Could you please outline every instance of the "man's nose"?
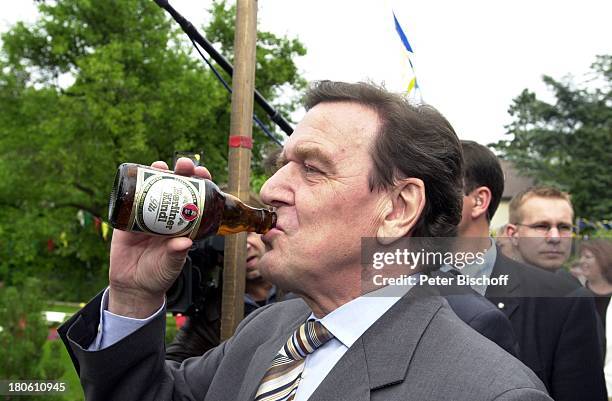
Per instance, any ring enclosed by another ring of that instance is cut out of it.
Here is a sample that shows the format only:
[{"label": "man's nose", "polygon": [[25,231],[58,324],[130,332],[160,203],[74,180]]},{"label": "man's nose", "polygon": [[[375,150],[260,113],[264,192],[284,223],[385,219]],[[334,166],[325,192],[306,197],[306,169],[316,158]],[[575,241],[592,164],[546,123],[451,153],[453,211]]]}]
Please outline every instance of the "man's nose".
[{"label": "man's nose", "polygon": [[546,235],[546,239],[550,242],[559,242],[561,238],[560,232],[558,228],[558,227],[553,225],[548,231]]},{"label": "man's nose", "polygon": [[291,182],[291,173],[292,175],[290,164],[287,164],[281,168],[271,177],[265,182],[261,189],[260,194],[262,201],[268,205],[275,207],[279,207],[281,206],[293,204],[293,191]]}]

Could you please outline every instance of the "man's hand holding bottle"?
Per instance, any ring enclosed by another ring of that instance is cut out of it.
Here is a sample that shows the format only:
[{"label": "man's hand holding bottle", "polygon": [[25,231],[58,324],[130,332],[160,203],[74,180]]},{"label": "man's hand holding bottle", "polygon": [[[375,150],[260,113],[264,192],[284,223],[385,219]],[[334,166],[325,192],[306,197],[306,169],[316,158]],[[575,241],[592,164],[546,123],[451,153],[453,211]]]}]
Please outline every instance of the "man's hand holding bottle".
[{"label": "man's hand holding bottle", "polygon": [[[164,294],[171,287],[181,270],[193,241],[187,237],[173,237],[153,236],[141,233],[114,230],[111,246],[109,280],[110,285],[108,311],[118,315],[136,318],[145,318],[151,315],[160,308],[164,301]],[[190,177],[196,177],[202,179],[211,179],[211,175],[205,167],[195,166],[189,158],[179,158],[175,166],[175,174]],[[162,161],[157,161],[150,166],[168,171],[168,165]]]}]

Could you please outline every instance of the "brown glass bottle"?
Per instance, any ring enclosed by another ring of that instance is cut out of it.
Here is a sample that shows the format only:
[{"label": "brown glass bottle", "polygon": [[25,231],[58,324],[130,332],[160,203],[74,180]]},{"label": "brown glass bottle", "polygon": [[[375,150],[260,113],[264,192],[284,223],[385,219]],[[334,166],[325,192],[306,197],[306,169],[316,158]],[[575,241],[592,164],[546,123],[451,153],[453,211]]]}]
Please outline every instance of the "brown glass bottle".
[{"label": "brown glass bottle", "polygon": [[204,238],[211,235],[223,235],[247,231],[252,232],[265,233],[276,225],[276,215],[273,211],[249,207],[236,197],[223,192],[211,180],[176,175],[167,171],[131,163],[124,163],[118,168],[109,203],[109,222],[115,229],[165,236],[188,236],[195,240]]}]

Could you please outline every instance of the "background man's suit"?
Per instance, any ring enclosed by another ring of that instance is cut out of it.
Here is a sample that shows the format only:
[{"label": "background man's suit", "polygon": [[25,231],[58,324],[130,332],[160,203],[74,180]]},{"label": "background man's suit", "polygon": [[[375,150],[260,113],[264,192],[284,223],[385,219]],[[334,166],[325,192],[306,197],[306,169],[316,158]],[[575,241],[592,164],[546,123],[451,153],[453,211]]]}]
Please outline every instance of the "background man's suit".
[{"label": "background man's suit", "polygon": [[517,263],[498,252],[496,261],[491,277],[498,277],[505,274],[509,275],[508,286],[488,286],[485,296],[501,308],[511,321],[519,346],[519,359],[534,371],[546,386],[552,398],[557,401],[592,401],[607,400],[603,369],[603,359],[598,320],[592,299],[586,290],[578,289],[575,284],[554,274],[529,266]]},{"label": "background man's suit", "polygon": [[[454,284],[435,286],[436,290],[446,299],[454,313],[465,323],[482,335],[498,345],[507,352],[518,358],[518,343],[511,324],[507,316],[487,299],[468,286],[461,286]],[[432,277],[456,278],[452,273],[438,270],[429,274]]]},{"label": "background man's suit", "polygon": [[[311,396],[310,401],[422,400],[550,400],[537,376],[520,362],[461,322],[442,298],[432,295],[431,289],[415,287],[367,330],[346,353]],[[96,334],[99,296],[62,327],[60,333],[75,358],[85,392],[89,400],[168,400],[251,401],[267,368],[278,351],[292,333],[311,314],[310,310],[300,298],[263,307],[245,319],[231,339],[199,358],[188,359],[180,366],[174,362],[164,363],[164,316],[160,316],[111,347],[95,352],[84,351]]]}]

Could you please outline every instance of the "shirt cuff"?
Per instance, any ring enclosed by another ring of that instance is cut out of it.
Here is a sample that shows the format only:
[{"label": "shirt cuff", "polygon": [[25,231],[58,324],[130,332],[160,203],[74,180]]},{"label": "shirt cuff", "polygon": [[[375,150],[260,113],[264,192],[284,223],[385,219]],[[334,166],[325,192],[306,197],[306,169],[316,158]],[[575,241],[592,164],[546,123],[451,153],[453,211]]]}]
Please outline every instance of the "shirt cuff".
[{"label": "shirt cuff", "polygon": [[92,344],[88,347],[88,351],[98,351],[106,348],[116,343],[134,332],[145,325],[165,311],[166,302],[165,298],[163,305],[154,313],[150,316],[144,319],[139,319],[117,315],[107,310],[108,304],[108,300],[109,288],[107,287],[103,294],[100,309],[100,321],[98,327],[98,333]]}]

